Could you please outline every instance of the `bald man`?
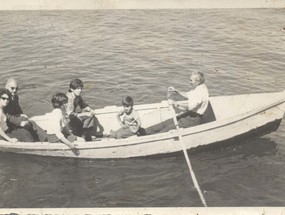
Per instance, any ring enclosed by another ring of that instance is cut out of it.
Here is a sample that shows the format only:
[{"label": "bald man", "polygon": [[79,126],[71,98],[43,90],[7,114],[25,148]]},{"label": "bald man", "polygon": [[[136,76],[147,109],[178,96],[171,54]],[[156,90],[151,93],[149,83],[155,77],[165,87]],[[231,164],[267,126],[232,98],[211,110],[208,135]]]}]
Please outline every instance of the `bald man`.
[{"label": "bald man", "polygon": [[16,80],[12,78],[11,78],[7,80],[5,88],[9,90],[10,91],[12,95],[11,99],[9,103],[6,107],[5,109],[5,113],[7,114],[9,124],[13,127],[24,127],[29,125],[29,121],[27,116],[23,114],[23,112],[19,104],[19,98],[17,94],[18,89],[18,85]]},{"label": "bald man", "polygon": [[29,119],[27,115],[23,114],[23,112],[20,106],[19,102],[19,98],[17,94],[18,90],[18,86],[17,81],[13,78],[11,78],[7,80],[5,87],[7,89],[11,92],[12,96],[10,102],[9,100],[9,104],[5,107],[5,113],[7,117],[7,122],[8,126],[12,129],[23,128],[29,131],[32,135],[34,139],[34,141],[44,141],[45,135],[46,135],[44,131],[34,122],[30,120]]}]

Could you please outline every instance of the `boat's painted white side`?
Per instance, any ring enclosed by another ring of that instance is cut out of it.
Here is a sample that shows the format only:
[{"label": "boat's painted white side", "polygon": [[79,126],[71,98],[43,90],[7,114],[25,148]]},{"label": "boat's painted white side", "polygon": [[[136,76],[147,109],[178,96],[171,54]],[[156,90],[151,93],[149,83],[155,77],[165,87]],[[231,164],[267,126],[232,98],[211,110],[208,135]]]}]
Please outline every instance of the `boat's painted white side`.
[{"label": "boat's painted white side", "polygon": [[[212,122],[181,130],[187,149],[208,145],[214,143],[228,140],[232,138],[252,132],[264,126],[274,122],[278,125],[283,118],[285,109],[285,92],[277,93],[253,94],[231,96],[211,97],[211,103],[217,120]],[[181,151],[181,148],[176,129],[169,132],[139,137],[135,136],[125,139],[121,139],[117,140],[109,138],[104,138],[93,142],[81,143],[77,146],[80,152],[79,158],[105,159],[106,158],[119,158],[138,157],[151,155],[171,153]],[[20,143],[12,144],[5,141],[0,141],[0,150],[19,153],[47,156],[76,157],[65,144],[57,143]],[[139,112],[144,128],[172,117],[166,101],[161,103],[144,105],[139,105],[135,107]],[[121,107],[112,106],[97,110],[97,116],[107,133],[110,129],[114,130],[120,126],[116,120],[116,113]],[[45,116],[33,117],[38,124],[45,123]]]}]

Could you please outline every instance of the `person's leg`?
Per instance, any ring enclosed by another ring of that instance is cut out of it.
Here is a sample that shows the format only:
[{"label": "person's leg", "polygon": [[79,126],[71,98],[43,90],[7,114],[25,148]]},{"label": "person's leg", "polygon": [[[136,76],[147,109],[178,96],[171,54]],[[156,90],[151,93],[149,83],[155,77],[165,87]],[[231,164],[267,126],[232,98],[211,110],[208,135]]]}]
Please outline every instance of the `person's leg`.
[{"label": "person's leg", "polygon": [[73,142],[77,140],[77,136],[73,135],[70,131],[68,126],[66,126],[62,128],[62,132],[65,137],[68,141]]},{"label": "person's leg", "polygon": [[157,133],[160,133],[167,132],[171,130],[176,129],[176,126],[174,124],[173,119],[171,123],[170,121],[167,125],[165,125],[163,129],[162,129]]},{"label": "person's leg", "polygon": [[165,132],[170,130],[174,127],[175,129],[174,123],[172,118],[167,120],[149,127],[145,128],[145,132],[147,136],[148,135],[158,133]]},{"label": "person's leg", "polygon": [[111,136],[118,139],[126,138],[131,136],[136,135],[132,132],[131,132],[129,128],[121,128],[117,130],[110,133],[110,137]]},{"label": "person's leg", "polygon": [[16,138],[21,142],[35,142],[35,141],[33,137],[29,131],[25,129],[21,128],[17,129],[12,130],[10,133],[7,133],[8,136],[12,138]]},{"label": "person's leg", "polygon": [[86,141],[92,141],[92,133],[94,137],[95,134],[96,128],[97,127],[96,125],[96,121],[94,116],[91,117],[83,117],[81,118],[83,126],[82,131],[82,138],[83,136]]},{"label": "person's leg", "polygon": [[37,141],[43,142],[47,141],[48,137],[48,135],[45,130],[44,130],[33,121],[30,121],[29,126],[27,129],[32,135],[36,142]]},{"label": "person's leg", "polygon": [[71,117],[69,123],[68,127],[69,127],[72,133],[73,134],[77,136],[80,136],[81,137],[83,133],[83,124],[81,120],[79,118],[75,117]]},{"label": "person's leg", "polygon": [[186,128],[196,126],[202,123],[202,121],[201,117],[197,115],[198,116],[193,117],[189,116],[185,117],[179,119],[178,122],[179,127],[184,128]]},{"label": "person's leg", "polygon": [[102,137],[104,132],[104,128],[99,121],[97,117],[95,117],[95,123],[96,125],[94,129],[94,135],[97,137]]},{"label": "person's leg", "polygon": [[57,143],[61,142],[59,138],[54,134],[48,134],[47,137],[48,135],[47,140],[47,142],[52,143]]}]

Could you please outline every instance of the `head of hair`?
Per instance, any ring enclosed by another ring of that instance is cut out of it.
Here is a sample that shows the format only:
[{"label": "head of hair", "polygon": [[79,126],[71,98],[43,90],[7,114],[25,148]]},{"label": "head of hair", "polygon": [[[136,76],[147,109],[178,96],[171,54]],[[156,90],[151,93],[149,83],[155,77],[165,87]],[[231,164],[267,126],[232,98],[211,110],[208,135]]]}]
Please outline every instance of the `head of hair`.
[{"label": "head of hair", "polygon": [[69,87],[69,88],[74,90],[78,88],[83,88],[83,86],[84,86],[82,81],[80,79],[74,78],[76,79],[71,80]]},{"label": "head of hair", "polygon": [[122,99],[122,105],[125,106],[133,106],[134,102],[132,98],[133,97],[127,96],[126,97]]},{"label": "head of hair", "polygon": [[203,73],[198,71],[193,71],[195,72],[192,72],[191,76],[193,76],[195,80],[196,80],[200,83],[198,84],[203,84],[205,81],[204,74]]},{"label": "head of hair", "polygon": [[13,84],[17,85],[17,81],[13,78],[9,78],[6,82],[5,88],[7,88],[11,85],[9,84],[15,83]]},{"label": "head of hair", "polygon": [[9,98],[11,98],[11,96],[12,96],[10,91],[9,90],[4,88],[0,88],[0,96],[4,95],[4,94],[8,95]]},{"label": "head of hair", "polygon": [[68,99],[68,97],[63,93],[57,93],[54,95],[53,96],[51,100],[53,108],[61,108],[62,106],[63,105],[67,103]]}]

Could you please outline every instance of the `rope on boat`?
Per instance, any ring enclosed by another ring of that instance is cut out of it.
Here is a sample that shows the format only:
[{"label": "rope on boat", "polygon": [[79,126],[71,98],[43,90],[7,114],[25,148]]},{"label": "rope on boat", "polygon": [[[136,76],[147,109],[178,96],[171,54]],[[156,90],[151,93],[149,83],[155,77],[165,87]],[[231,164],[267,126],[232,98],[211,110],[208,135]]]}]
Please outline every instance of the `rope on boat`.
[{"label": "rope on boat", "polygon": [[177,119],[176,117],[176,113],[172,105],[173,104],[169,104],[170,109],[172,113],[173,120],[177,130],[179,139],[182,146],[183,152],[187,163],[192,180],[194,185],[197,190],[201,200],[204,206],[207,207],[206,201],[201,190],[197,180],[191,164],[186,148],[185,144],[183,140],[183,138],[181,134]]}]

